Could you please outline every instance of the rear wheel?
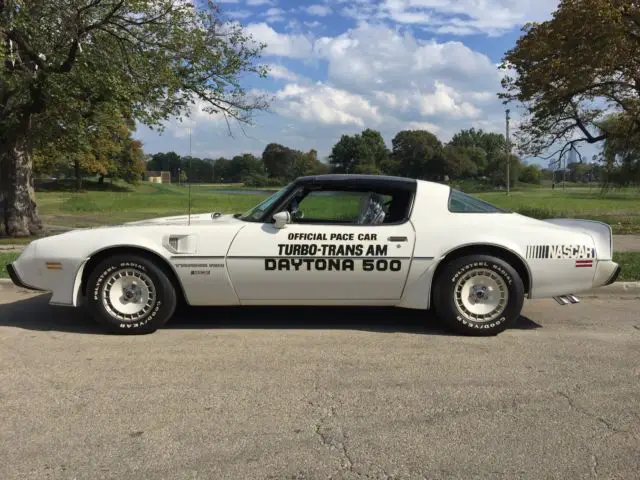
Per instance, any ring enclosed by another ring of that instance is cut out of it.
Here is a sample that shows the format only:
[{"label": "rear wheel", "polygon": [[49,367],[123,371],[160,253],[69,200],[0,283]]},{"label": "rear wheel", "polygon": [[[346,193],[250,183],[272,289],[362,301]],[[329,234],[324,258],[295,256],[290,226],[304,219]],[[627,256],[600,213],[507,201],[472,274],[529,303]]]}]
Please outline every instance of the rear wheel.
[{"label": "rear wheel", "polygon": [[468,335],[495,335],[503,331],[519,317],[524,303],[524,288],[522,280],[513,267],[502,259],[488,255],[470,255],[453,260],[445,265],[435,281],[433,301],[437,316],[449,327],[460,333]]},{"label": "rear wheel", "polygon": [[90,274],[87,285],[87,306],[93,317],[110,332],[121,334],[139,334],[152,333],[166,323],[174,313],[177,302],[176,293],[173,285],[162,269],[146,258],[136,255],[116,255],[101,262]]}]

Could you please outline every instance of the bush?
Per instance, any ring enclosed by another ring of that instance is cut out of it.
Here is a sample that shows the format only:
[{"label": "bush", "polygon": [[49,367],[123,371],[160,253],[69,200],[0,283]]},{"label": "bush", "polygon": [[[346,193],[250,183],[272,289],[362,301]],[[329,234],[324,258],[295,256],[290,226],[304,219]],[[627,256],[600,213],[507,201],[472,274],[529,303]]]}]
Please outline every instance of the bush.
[{"label": "bush", "polygon": [[259,175],[255,174],[249,176],[245,178],[243,182],[245,186],[250,187],[276,187],[281,186],[288,183],[282,179],[278,178],[270,178],[265,175]]},{"label": "bush", "polygon": [[448,183],[453,188],[470,194],[475,193],[490,192],[496,190],[495,186],[488,182],[484,182],[479,180],[456,180]]},{"label": "bush", "polygon": [[521,207],[516,209],[517,213],[530,217],[538,219],[563,218],[567,216],[565,212],[560,211],[542,207]]}]

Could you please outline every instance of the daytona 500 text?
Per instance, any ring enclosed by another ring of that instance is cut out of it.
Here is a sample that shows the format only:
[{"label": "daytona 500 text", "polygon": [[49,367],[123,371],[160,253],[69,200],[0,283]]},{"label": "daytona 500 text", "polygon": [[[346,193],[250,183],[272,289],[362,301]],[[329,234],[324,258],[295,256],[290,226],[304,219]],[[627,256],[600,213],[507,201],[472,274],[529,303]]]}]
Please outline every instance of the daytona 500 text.
[{"label": "daytona 500 text", "polygon": [[377,271],[387,271],[396,272],[402,270],[402,261],[398,259],[373,259],[369,258],[360,260],[337,258],[265,258],[265,270],[270,271],[355,271],[356,267],[360,271],[370,272]]}]

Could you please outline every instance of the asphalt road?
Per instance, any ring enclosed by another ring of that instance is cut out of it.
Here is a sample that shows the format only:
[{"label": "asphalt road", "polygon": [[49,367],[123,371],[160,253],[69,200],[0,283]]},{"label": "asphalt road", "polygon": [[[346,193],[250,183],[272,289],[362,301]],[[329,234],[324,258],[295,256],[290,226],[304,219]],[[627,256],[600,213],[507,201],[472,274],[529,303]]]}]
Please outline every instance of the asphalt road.
[{"label": "asphalt road", "polygon": [[272,309],[218,309],[186,310],[170,326],[149,336],[132,337],[102,335],[80,312],[46,306],[48,296],[32,297],[5,292],[0,294],[0,473],[2,479],[365,479],[533,478],[537,479],[640,478],[640,301],[629,299],[586,299],[579,305],[561,307],[551,300],[529,302],[517,327],[493,338],[467,338],[448,335],[419,313],[388,310]]}]

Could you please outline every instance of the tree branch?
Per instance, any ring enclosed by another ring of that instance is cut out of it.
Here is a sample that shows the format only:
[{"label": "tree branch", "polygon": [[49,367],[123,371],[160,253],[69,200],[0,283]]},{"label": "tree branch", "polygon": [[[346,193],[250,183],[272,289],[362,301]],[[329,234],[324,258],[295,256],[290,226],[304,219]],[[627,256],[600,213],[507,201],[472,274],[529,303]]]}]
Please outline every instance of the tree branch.
[{"label": "tree branch", "polygon": [[[106,24],[110,19],[114,17],[124,4],[125,0],[121,0],[115,4],[102,20],[93,24],[78,29],[76,36],[70,47],[66,58],[62,64],[53,70],[58,73],[66,73],[70,71],[76,60],[80,39],[85,35],[93,30],[97,29]],[[102,0],[94,0],[93,2],[77,11],[76,16],[77,21],[79,22],[81,14],[82,13],[90,8],[99,4]]]}]

